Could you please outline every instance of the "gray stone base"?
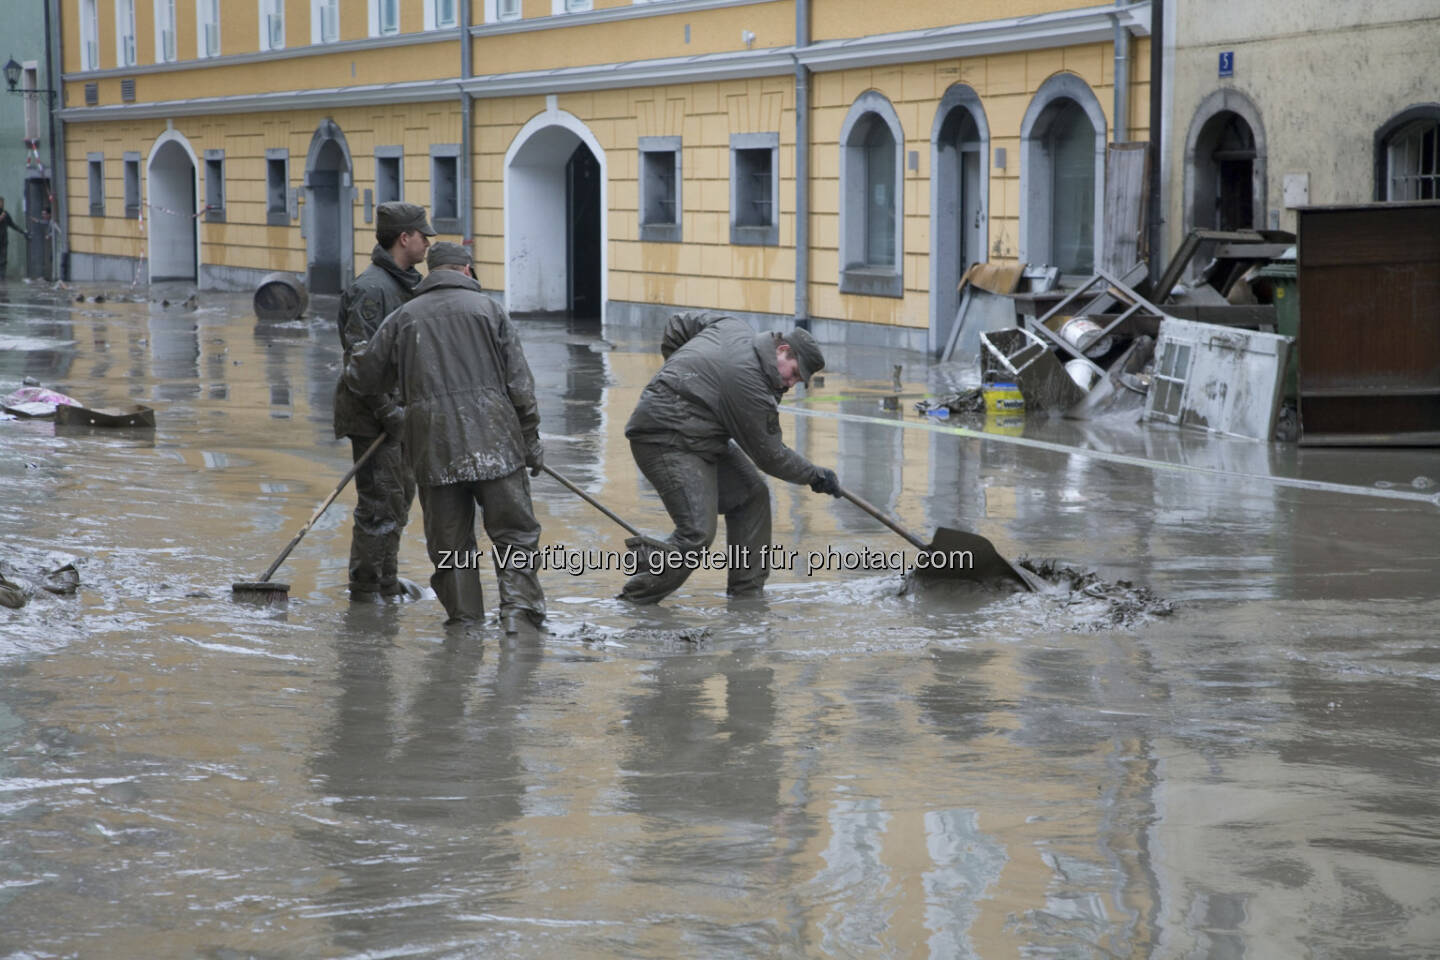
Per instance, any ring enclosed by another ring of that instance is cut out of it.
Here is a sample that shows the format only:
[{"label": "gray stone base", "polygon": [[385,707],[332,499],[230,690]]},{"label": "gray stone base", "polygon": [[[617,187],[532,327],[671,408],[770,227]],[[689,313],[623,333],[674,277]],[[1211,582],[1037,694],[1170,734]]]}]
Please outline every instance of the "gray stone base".
[{"label": "gray stone base", "polygon": [[[204,290],[253,293],[258,287],[261,279],[274,271],[201,263],[200,268],[200,288]],[[303,284],[307,281],[303,273],[292,274]]]},{"label": "gray stone base", "polygon": [[[136,283],[144,285],[149,283],[148,264],[146,258],[137,258],[72,252],[70,262],[71,279],[78,282]],[[198,290],[253,293],[261,280],[273,271],[201,263]],[[304,274],[295,274],[303,284]],[[183,280],[166,282],[189,283]]]},{"label": "gray stone base", "polygon": [[[928,347],[928,329],[896,326],[823,318],[812,318],[809,325],[810,332],[822,344],[875,347],[924,353]],[[647,333],[659,333],[673,313],[684,310],[694,310],[699,308],[611,300],[607,304],[606,323],[619,327],[636,328]],[[746,320],[758,331],[785,332],[795,327],[794,315],[725,311],[730,315]]]},{"label": "gray stone base", "polygon": [[72,252],[70,256],[70,279],[79,282],[99,282],[133,284],[148,284],[148,261],[144,258],[140,258]]}]

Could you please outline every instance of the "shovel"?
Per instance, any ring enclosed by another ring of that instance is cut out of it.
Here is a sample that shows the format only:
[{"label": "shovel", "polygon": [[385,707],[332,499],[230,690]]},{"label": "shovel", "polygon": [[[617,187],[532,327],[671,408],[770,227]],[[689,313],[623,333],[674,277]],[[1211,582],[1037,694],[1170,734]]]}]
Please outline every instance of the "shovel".
[{"label": "shovel", "polygon": [[843,488],[838,488],[838,495],[849,501],[892,530],[929,558],[927,567],[916,566],[912,572],[919,579],[929,581],[952,581],[967,580],[981,582],[1001,580],[1010,582],[1031,593],[1037,588],[1025,571],[1001,556],[989,540],[977,534],[948,527],[938,527],[932,542],[928,544],[866,501]]},{"label": "shovel", "polygon": [[663,552],[675,549],[672,545],[641,533],[640,531],[568,479],[547,465],[542,464],[540,469],[620,526],[631,535],[626,542],[628,548],[635,549],[640,545]]}]

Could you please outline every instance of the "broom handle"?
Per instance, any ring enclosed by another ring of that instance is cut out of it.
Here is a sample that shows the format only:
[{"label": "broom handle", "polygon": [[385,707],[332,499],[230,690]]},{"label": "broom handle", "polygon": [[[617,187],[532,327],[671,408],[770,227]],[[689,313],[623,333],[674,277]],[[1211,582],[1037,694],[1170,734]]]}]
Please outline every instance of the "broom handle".
[{"label": "broom handle", "polygon": [[387,437],[381,433],[356,461],[325,500],[318,507],[310,518],[283,550],[262,576],[258,582],[268,582],[274,573],[313,525],[360,469],[380,447]]},{"label": "broom handle", "polygon": [[566,478],[547,465],[542,465],[542,470],[623,528],[634,537],[639,537],[643,536],[640,531],[605,506]]}]

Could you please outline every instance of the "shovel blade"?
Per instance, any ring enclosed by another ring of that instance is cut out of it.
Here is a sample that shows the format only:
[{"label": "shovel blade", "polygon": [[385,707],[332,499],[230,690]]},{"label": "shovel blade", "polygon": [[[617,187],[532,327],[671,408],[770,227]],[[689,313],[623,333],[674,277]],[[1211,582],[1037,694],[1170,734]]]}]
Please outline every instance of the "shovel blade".
[{"label": "shovel blade", "polygon": [[921,580],[962,580],[988,583],[996,581],[1008,581],[1027,591],[1035,590],[1034,586],[1018,568],[1000,554],[988,539],[977,534],[953,528],[940,527],[928,548],[933,560],[929,569],[916,569],[915,574]]}]

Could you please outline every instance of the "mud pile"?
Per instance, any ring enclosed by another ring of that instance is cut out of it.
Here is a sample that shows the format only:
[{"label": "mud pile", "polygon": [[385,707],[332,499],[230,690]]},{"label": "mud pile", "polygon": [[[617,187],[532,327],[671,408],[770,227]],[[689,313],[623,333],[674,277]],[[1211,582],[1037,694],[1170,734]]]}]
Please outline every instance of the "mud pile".
[{"label": "mud pile", "polygon": [[1020,558],[1017,564],[1056,588],[1056,595],[1067,613],[1077,618],[1072,629],[1087,632],[1129,627],[1172,614],[1178,604],[1159,596],[1149,589],[1126,580],[1107,582],[1093,572],[1083,572],[1051,558]]}]

